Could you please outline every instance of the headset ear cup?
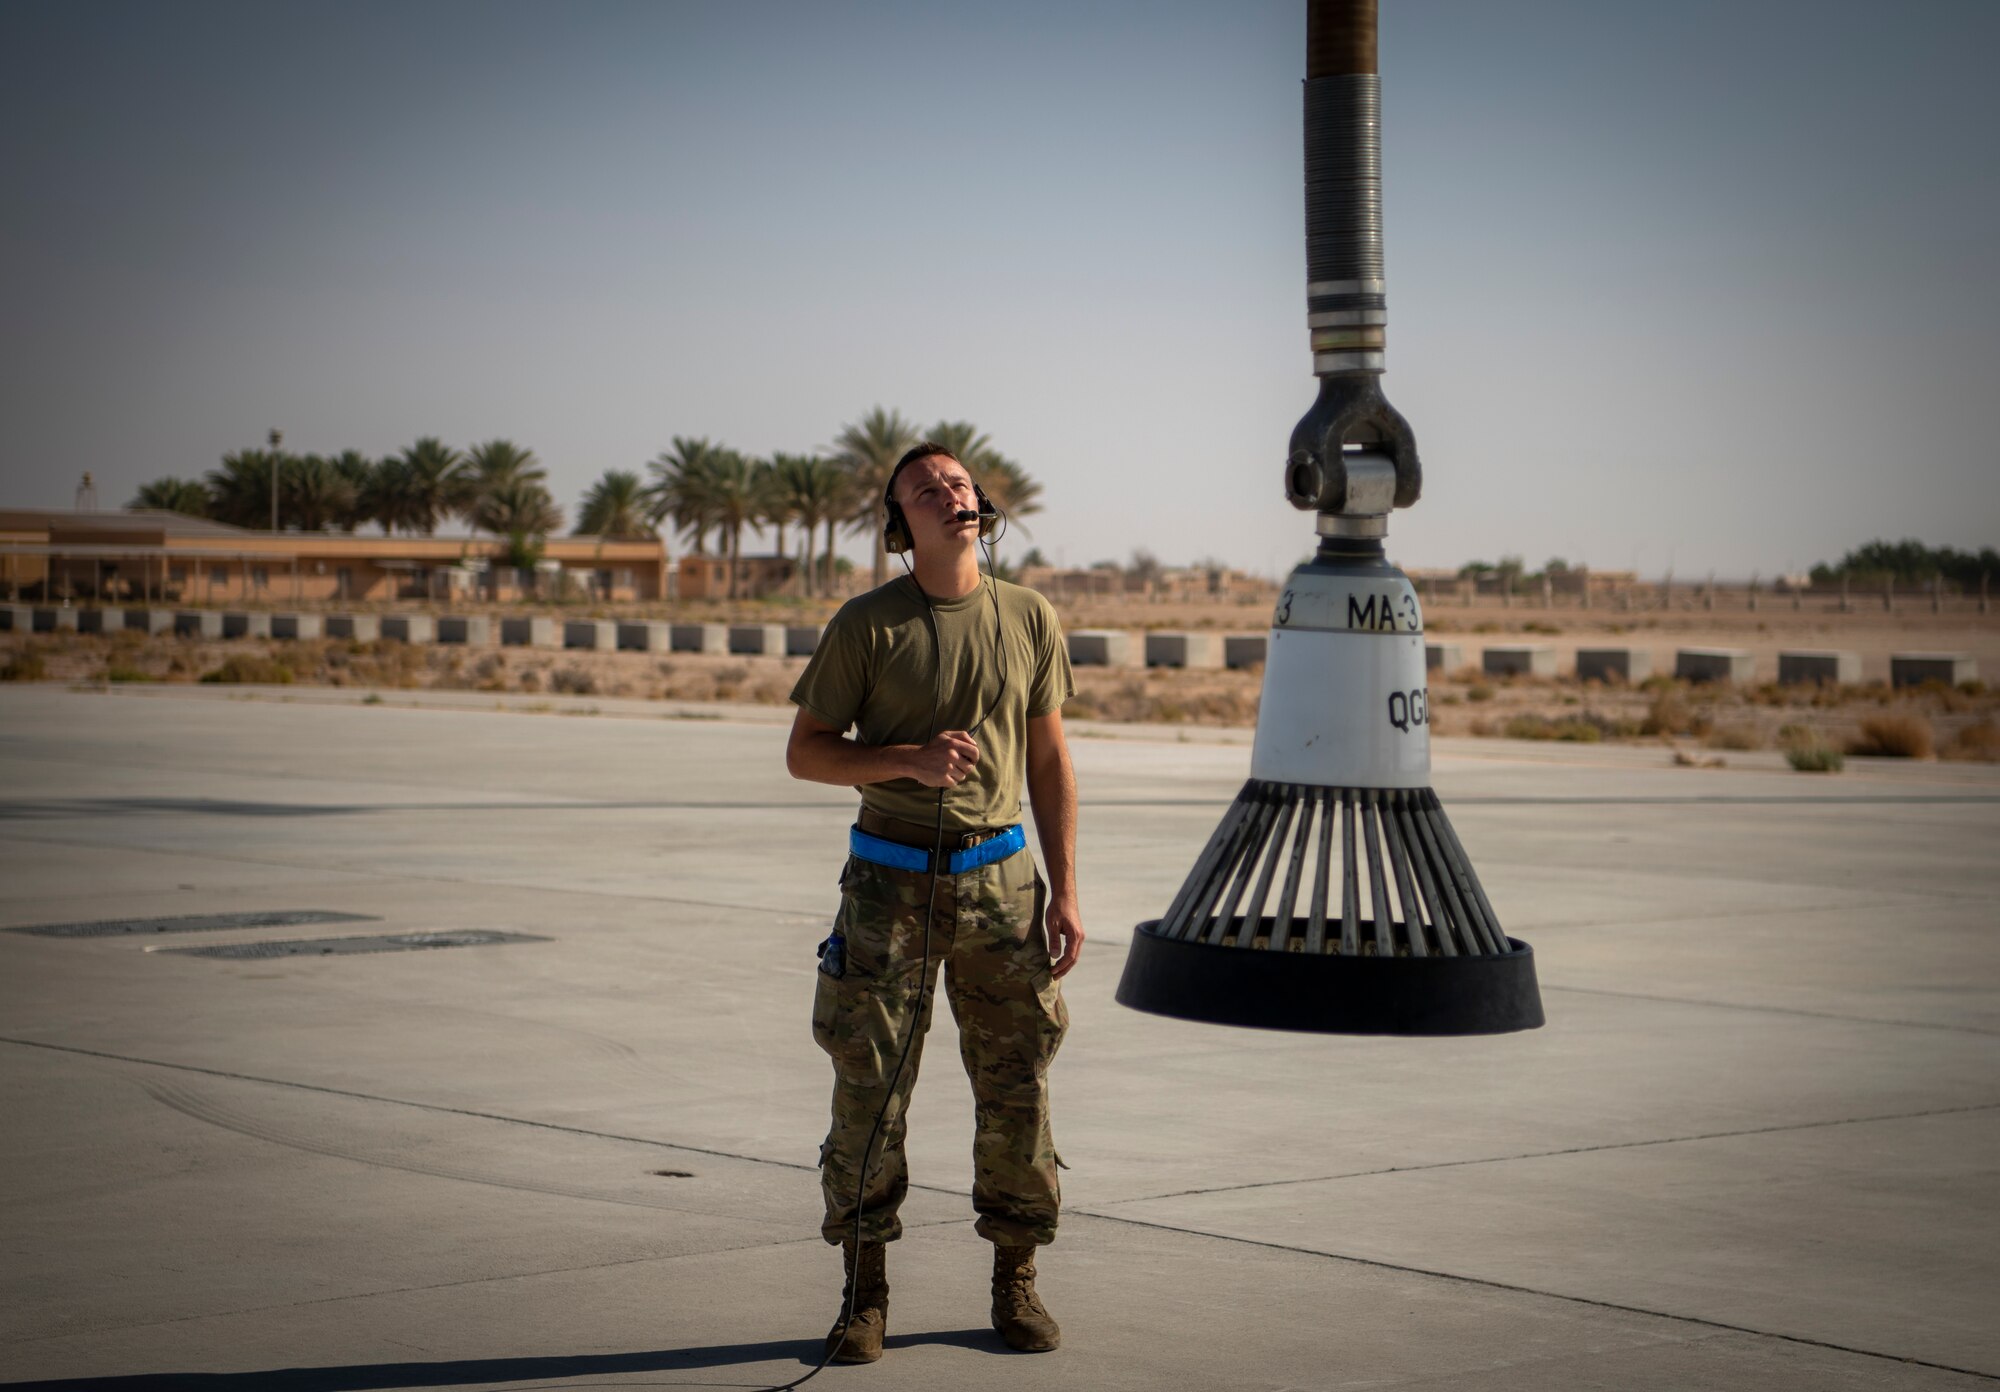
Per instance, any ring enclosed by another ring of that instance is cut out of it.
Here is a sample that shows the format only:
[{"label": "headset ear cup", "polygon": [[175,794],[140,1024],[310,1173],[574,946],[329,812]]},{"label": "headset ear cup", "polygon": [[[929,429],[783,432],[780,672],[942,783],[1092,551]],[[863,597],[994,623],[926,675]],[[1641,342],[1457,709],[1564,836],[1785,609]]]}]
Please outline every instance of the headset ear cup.
[{"label": "headset ear cup", "polygon": [[890,554],[902,554],[911,550],[913,543],[900,505],[893,501],[885,501],[886,518],[883,533],[885,550]]}]

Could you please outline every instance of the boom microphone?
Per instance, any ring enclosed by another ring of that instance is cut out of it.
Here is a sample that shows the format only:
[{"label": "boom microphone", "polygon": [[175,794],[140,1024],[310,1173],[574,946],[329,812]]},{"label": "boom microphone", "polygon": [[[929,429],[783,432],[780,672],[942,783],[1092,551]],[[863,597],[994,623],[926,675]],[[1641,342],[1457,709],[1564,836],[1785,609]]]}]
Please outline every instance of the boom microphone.
[{"label": "boom microphone", "polygon": [[979,519],[980,513],[975,509],[957,509],[954,514],[954,520],[959,521],[974,521]]}]

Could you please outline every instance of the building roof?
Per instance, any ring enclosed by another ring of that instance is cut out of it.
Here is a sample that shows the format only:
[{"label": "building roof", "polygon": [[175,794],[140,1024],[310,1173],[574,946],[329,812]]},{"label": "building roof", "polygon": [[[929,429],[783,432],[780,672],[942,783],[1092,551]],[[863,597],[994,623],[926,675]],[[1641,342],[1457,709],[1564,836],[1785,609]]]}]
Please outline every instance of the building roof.
[{"label": "building roof", "polygon": [[[507,541],[494,536],[465,534],[426,536],[254,530],[162,510],[140,509],[94,511],[0,508],[0,533],[9,549],[37,553],[66,550],[166,550],[177,554],[248,555],[271,558],[352,556],[370,558],[397,557],[427,564],[447,563],[462,556],[491,558],[504,553]],[[627,564],[664,562],[668,552],[660,538],[550,536],[543,541],[544,555],[577,563],[593,559]]]}]

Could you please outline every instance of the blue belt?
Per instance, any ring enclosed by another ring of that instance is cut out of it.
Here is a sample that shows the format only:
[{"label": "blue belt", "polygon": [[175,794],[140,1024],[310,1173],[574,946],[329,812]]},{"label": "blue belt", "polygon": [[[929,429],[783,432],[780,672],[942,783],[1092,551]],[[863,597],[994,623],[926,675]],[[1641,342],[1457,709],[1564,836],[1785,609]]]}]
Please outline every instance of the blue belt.
[{"label": "blue belt", "polygon": [[[922,873],[931,870],[932,851],[880,838],[853,827],[850,831],[850,851],[857,857],[886,867]],[[957,875],[1006,859],[1025,848],[1025,836],[1021,825],[1015,824],[996,835],[972,847],[950,853],[947,863],[947,873]]]}]

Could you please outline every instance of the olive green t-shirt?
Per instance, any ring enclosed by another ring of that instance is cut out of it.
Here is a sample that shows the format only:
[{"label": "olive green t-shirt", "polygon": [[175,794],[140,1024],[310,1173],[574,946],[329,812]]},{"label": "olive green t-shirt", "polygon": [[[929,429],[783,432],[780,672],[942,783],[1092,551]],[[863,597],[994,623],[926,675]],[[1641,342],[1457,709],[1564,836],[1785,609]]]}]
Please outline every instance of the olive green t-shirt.
[{"label": "olive green t-shirt", "polygon": [[[937,643],[925,615],[925,599],[913,578],[902,577],[846,602],[828,625],[789,698],[816,719],[843,732],[852,727],[864,745],[919,744],[945,730],[970,730],[980,752],[972,775],[945,792],[945,827],[960,830],[1008,825],[1019,820],[1028,720],[1054,712],[1076,692],[1063,636],[1053,606],[1036,590],[982,577],[980,586],[962,599],[933,601]],[[935,824],[938,791],[912,778],[861,786],[863,805],[881,814],[925,825]],[[942,671],[942,701],[933,717]]]}]

